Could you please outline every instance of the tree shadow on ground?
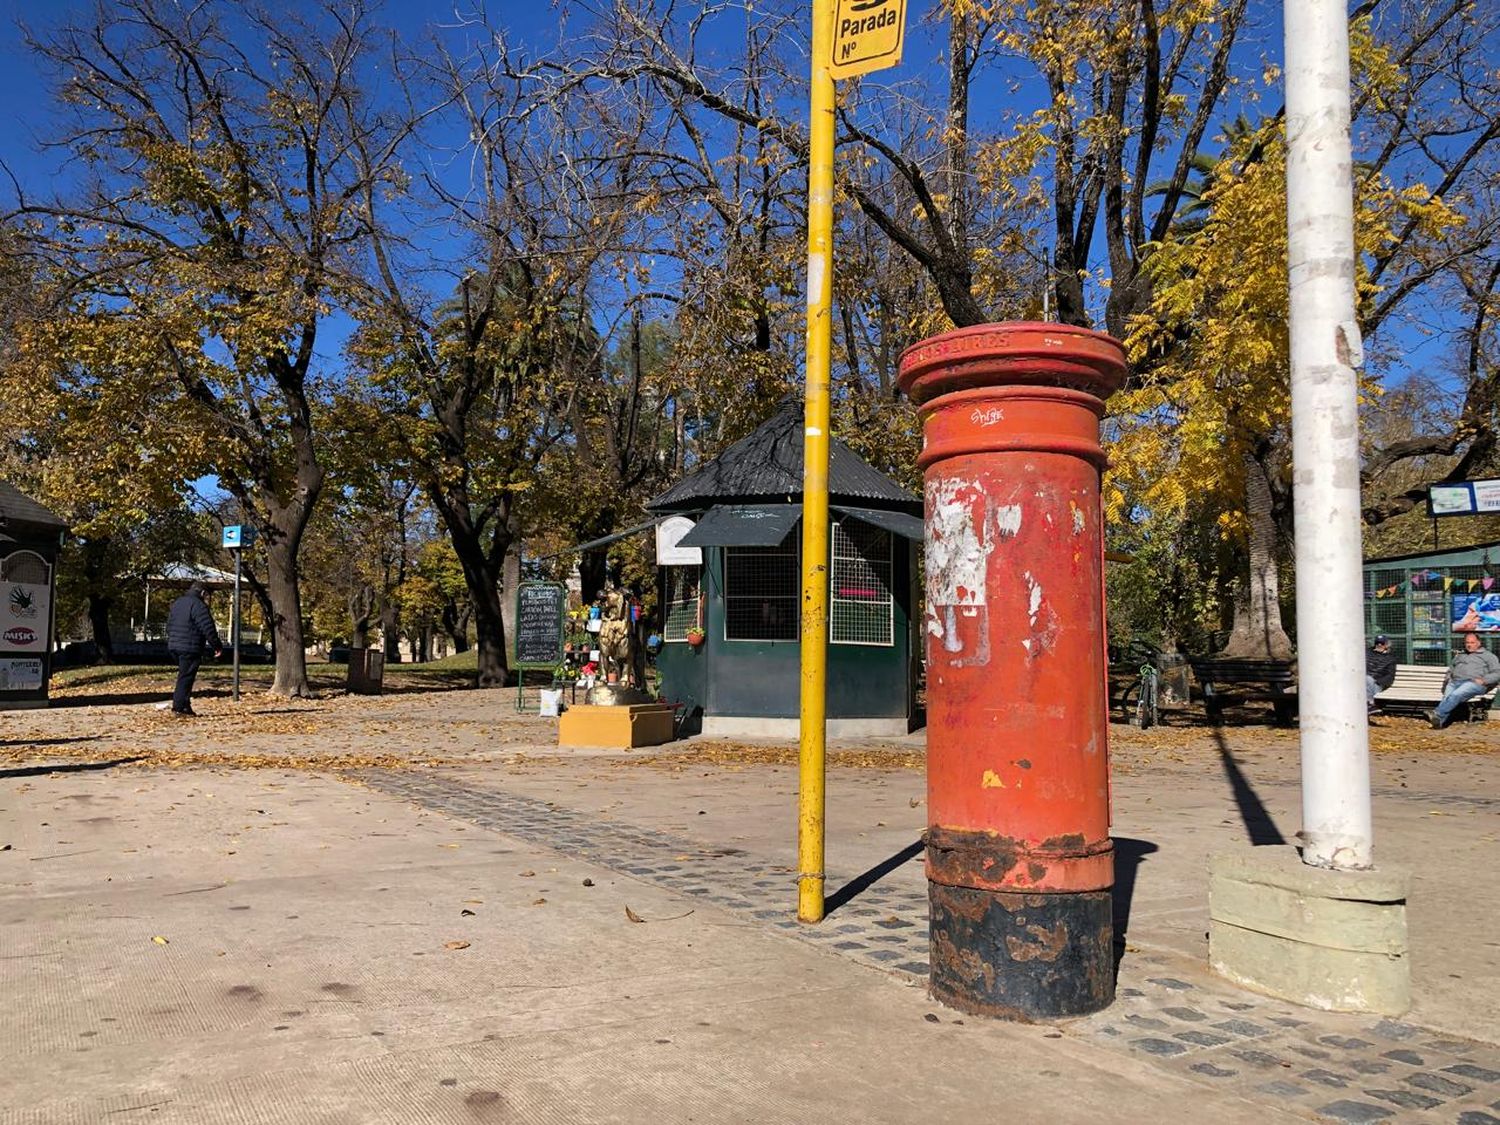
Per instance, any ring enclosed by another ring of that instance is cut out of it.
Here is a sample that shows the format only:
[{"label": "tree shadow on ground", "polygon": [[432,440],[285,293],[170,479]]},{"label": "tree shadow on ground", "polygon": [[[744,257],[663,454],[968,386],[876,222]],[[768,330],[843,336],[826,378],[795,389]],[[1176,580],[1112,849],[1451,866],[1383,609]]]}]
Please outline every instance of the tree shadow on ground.
[{"label": "tree shadow on ground", "polygon": [[98,735],[34,739],[28,738],[8,740],[0,740],[0,747],[23,746],[49,746],[62,745],[99,740],[102,736]]},{"label": "tree shadow on ground", "polygon": [[[155,691],[149,690],[78,695],[55,696],[48,700],[48,709],[56,709],[165,702],[171,700],[173,692],[169,689]],[[195,690],[193,698],[198,699],[229,696],[230,691]]]},{"label": "tree shadow on ground", "polygon": [[95,762],[72,762],[12,768],[0,769],[0,779],[9,779],[47,775],[55,773],[65,773],[99,771],[144,760],[146,755],[135,755],[127,757]]},{"label": "tree shadow on ground", "polygon": [[[1201,706],[1201,702],[1190,705],[1159,709],[1159,725],[1176,729],[1213,730],[1224,728],[1271,728],[1279,730],[1295,730],[1297,725],[1278,725],[1274,710],[1269,704],[1263,706],[1256,702],[1247,702],[1226,708],[1216,719],[1208,716]],[[1122,718],[1110,717],[1113,723],[1129,723],[1129,715]]]}]

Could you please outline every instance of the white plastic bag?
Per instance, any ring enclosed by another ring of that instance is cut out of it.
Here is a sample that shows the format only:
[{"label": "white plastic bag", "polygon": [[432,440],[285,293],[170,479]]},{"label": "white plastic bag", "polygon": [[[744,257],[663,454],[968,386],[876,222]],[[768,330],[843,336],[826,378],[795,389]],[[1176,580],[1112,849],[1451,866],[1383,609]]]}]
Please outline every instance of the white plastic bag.
[{"label": "white plastic bag", "polygon": [[558,717],[563,709],[563,689],[541,689],[540,694],[539,714],[543,717]]}]

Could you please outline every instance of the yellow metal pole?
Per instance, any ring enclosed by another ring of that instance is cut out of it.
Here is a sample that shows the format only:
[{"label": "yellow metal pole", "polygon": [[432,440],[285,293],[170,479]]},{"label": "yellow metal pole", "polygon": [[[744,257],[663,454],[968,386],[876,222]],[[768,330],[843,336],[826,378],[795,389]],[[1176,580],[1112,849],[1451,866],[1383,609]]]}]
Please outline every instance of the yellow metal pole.
[{"label": "yellow metal pole", "polygon": [[810,113],[807,313],[803,508],[799,792],[799,834],[798,919],[804,922],[820,922],[824,916],[826,682],[829,542],[828,493],[830,346],[831,341],[833,168],[835,129],[835,85],[829,71],[832,44],[833,0],[813,0],[813,20]]}]

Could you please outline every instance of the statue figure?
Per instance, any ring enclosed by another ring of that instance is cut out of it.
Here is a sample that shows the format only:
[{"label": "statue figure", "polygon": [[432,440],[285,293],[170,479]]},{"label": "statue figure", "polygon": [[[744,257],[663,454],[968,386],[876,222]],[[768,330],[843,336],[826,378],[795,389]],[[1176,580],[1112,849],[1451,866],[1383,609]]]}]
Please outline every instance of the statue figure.
[{"label": "statue figure", "polygon": [[638,689],[644,686],[637,681],[635,654],[635,632],[631,618],[631,604],[625,591],[615,587],[608,587],[603,597],[601,615],[602,622],[598,638],[602,677],[605,683]]}]

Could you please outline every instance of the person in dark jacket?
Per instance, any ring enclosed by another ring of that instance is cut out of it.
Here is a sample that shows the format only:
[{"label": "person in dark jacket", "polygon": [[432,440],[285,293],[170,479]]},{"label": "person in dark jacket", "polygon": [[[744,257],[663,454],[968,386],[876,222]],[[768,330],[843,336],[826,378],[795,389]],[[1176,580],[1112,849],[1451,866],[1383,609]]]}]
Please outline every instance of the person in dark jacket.
[{"label": "person in dark jacket", "polygon": [[1390,651],[1389,639],[1382,633],[1375,637],[1371,648],[1366,655],[1366,681],[1367,705],[1370,710],[1375,710],[1375,698],[1378,693],[1390,687],[1394,679],[1397,662],[1395,654]]},{"label": "person in dark jacket", "polygon": [[203,585],[194,582],[184,595],[172,602],[167,621],[167,641],[169,654],[177,660],[178,673],[171,706],[172,713],[181,716],[194,716],[190,699],[193,686],[206,644],[212,648],[217,659],[222,653],[223,646],[210,612],[203,599]]}]

